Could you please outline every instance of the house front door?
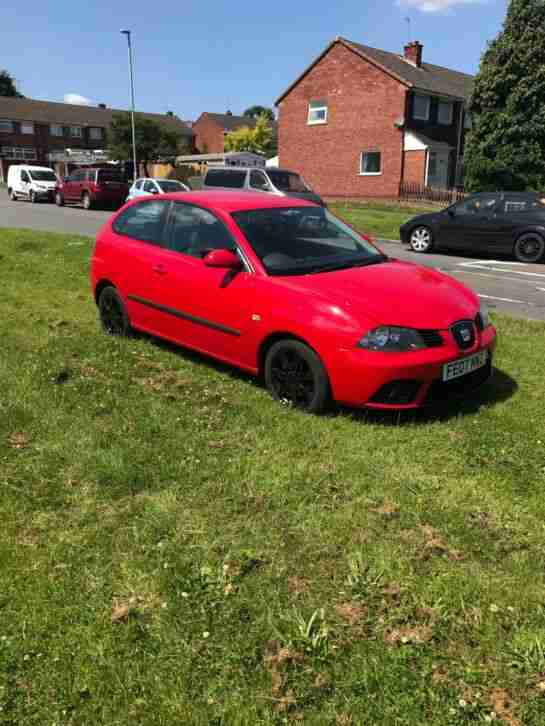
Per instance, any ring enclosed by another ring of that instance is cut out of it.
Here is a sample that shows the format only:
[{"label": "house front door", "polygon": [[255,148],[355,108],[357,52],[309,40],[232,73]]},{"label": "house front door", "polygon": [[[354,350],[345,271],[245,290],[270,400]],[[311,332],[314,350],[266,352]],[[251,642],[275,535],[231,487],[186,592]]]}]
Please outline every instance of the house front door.
[{"label": "house front door", "polygon": [[449,151],[435,151],[429,150],[428,171],[428,175],[427,186],[437,188],[446,189],[448,184],[449,155]]}]

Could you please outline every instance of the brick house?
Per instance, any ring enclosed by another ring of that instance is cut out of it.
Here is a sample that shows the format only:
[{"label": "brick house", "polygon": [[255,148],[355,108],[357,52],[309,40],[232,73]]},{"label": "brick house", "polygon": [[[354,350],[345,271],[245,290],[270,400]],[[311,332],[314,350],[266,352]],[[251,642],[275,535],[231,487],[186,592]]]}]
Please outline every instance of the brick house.
[{"label": "brick house", "polygon": [[336,38],[289,87],[276,101],[279,111],[279,154],[281,166],[299,171],[320,195],[334,197],[370,197],[397,198],[402,182],[442,188],[453,187],[463,156],[464,134],[468,119],[465,108],[473,84],[473,76],[421,61],[423,46],[418,42],[408,43],[402,55],[372,48],[341,38]]},{"label": "brick house", "polygon": [[[11,164],[25,162],[36,165],[53,166],[61,174],[67,173],[72,159],[85,158],[107,160],[103,152],[105,145],[105,134],[115,114],[124,112],[108,108],[102,104],[96,107],[7,97],[0,97],[0,181],[7,179],[7,170]],[[192,141],[192,131],[179,119],[171,113],[165,114],[143,113],[138,115],[176,131],[191,145]]]},{"label": "brick house", "polygon": [[[192,125],[192,130],[195,136],[194,141],[195,148],[201,153],[224,153],[224,146],[225,136],[238,129],[244,127],[254,128],[258,119],[247,116],[235,116],[229,112],[222,114],[203,112],[199,117]],[[276,134],[276,123],[272,121],[272,125]]]}]

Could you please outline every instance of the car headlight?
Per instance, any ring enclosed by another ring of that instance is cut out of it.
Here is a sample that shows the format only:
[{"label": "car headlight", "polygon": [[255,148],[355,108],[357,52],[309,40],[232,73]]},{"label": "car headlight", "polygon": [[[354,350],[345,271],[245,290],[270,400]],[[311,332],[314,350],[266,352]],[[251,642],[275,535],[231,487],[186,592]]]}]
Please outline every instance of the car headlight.
[{"label": "car headlight", "polygon": [[418,331],[408,328],[388,326],[382,326],[374,329],[368,333],[358,342],[358,346],[367,350],[373,351],[392,352],[402,352],[418,350],[422,349],[426,347],[424,341]]},{"label": "car headlight", "polygon": [[489,310],[487,304],[481,300],[480,304],[480,308],[479,312],[482,322],[483,329],[487,328],[491,323],[489,314]]}]

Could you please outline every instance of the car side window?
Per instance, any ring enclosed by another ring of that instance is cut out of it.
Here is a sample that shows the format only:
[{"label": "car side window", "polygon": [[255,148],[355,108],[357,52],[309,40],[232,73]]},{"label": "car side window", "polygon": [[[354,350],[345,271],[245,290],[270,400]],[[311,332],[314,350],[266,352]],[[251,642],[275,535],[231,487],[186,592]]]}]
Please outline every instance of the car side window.
[{"label": "car side window", "polygon": [[159,246],[164,246],[164,232],[166,216],[168,211],[169,202],[156,200],[138,202],[124,211],[113,221],[112,229],[118,234]]},{"label": "car side window", "polygon": [[506,214],[542,210],[540,211],[545,211],[545,199],[533,198],[522,199],[520,198],[510,198],[508,197],[503,200],[501,211]]},{"label": "car side window", "polygon": [[152,181],[147,180],[144,184],[143,191],[151,193],[155,193],[156,191],[155,183]]},{"label": "car side window", "polygon": [[261,191],[269,191],[270,188],[266,178],[261,172],[257,171],[251,171],[250,176],[250,186],[254,189]]},{"label": "car side window", "polygon": [[25,182],[29,182],[30,180],[28,175],[26,171],[23,171],[21,174],[21,181]]},{"label": "car side window", "polygon": [[143,180],[137,180],[134,185],[136,189],[141,190],[143,184]]},{"label": "car side window", "polygon": [[205,186],[212,187],[239,188],[243,188],[246,177],[246,170],[226,169],[212,169],[214,170],[209,170],[205,178]]},{"label": "car side window", "polygon": [[201,259],[210,251],[217,249],[225,249],[236,250],[236,244],[224,224],[210,212],[197,206],[174,202],[170,216],[169,249]]},{"label": "car side window", "polygon": [[480,215],[492,212],[497,202],[497,197],[472,197],[455,206],[456,215],[460,215],[464,216],[469,215]]}]

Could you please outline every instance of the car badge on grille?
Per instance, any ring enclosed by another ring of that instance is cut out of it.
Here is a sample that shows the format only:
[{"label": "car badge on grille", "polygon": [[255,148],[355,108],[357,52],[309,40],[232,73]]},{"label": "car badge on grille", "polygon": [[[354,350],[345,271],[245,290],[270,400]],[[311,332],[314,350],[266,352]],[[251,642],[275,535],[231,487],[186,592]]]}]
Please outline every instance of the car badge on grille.
[{"label": "car badge on grille", "polygon": [[468,343],[471,339],[471,333],[470,329],[466,328],[461,328],[460,333],[461,337],[464,343]]}]

